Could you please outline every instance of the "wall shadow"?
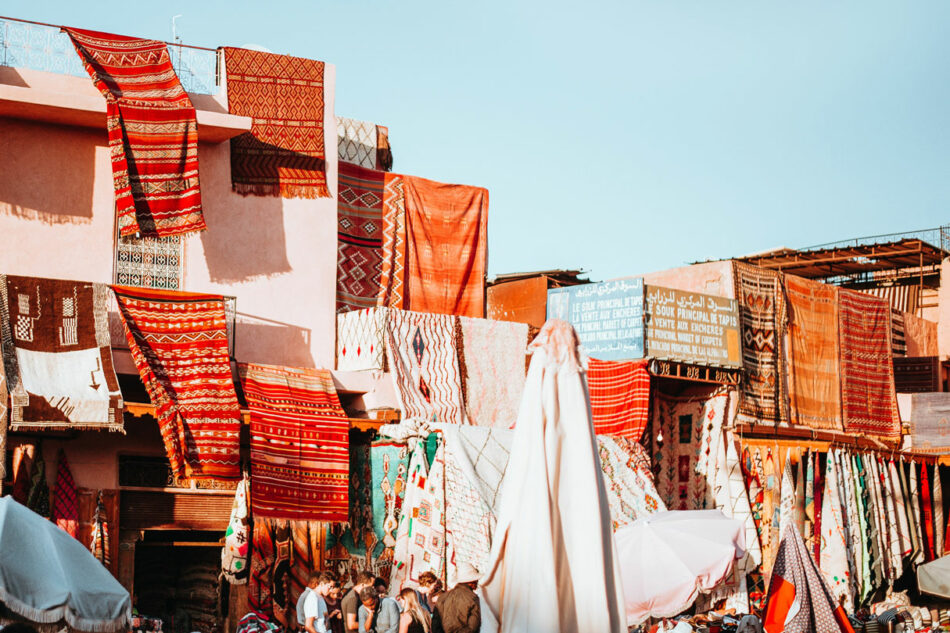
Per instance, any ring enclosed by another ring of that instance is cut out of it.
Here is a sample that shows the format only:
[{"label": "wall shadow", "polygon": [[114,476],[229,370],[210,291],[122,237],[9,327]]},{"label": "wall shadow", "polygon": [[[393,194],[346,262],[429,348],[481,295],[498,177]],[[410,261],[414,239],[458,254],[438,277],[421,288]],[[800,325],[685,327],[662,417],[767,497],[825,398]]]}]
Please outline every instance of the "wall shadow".
[{"label": "wall shadow", "polygon": [[[51,224],[86,224],[92,221],[93,213],[97,147],[107,148],[107,137],[104,129],[99,131],[0,117],[0,213]],[[105,152],[104,168],[109,170],[108,153]],[[111,172],[100,176],[108,179],[111,188]]]},{"label": "wall shadow", "polygon": [[14,68],[7,66],[0,66],[0,84],[19,87],[29,87],[29,85]]},{"label": "wall shadow", "polygon": [[256,362],[306,368],[315,368],[315,362],[311,353],[312,333],[311,329],[237,312],[235,356],[239,362]]},{"label": "wall shadow", "polygon": [[236,283],[290,272],[292,268],[287,258],[284,222],[283,199],[275,196],[241,196],[231,190],[230,142],[211,145],[201,145],[199,158],[203,211],[208,230],[200,234],[211,281],[218,283]]}]

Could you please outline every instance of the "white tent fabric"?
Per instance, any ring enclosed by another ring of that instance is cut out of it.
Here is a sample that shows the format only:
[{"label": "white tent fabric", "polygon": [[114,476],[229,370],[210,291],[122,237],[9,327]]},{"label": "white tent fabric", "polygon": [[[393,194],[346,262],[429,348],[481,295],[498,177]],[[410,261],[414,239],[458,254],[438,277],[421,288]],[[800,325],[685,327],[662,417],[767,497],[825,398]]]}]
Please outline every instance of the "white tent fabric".
[{"label": "white tent fabric", "polygon": [[688,608],[701,592],[711,590],[732,573],[736,561],[746,555],[745,533],[742,521],[726,517],[721,510],[697,510],[693,511],[665,511],[646,517],[618,530],[615,535],[623,585],[627,626],[643,623],[648,617],[671,617]]},{"label": "white tent fabric", "polygon": [[112,633],[128,630],[131,613],[131,596],[108,571],[81,543],[55,525],[9,497],[0,498],[0,601],[13,612],[31,621],[42,624],[56,623],[64,620],[71,628],[96,633]]},{"label": "white tent fabric", "polygon": [[500,633],[576,633],[594,631],[607,633],[623,631],[622,590],[607,500],[590,413],[589,397],[578,352],[578,341],[572,327],[562,320],[548,321],[528,350],[533,354],[514,434],[511,456],[503,482],[502,498],[487,571],[481,581],[484,599],[499,623]]},{"label": "white tent fabric", "polygon": [[928,563],[921,565],[917,569],[918,586],[920,591],[926,593],[946,598],[950,598],[950,556],[944,556]]}]

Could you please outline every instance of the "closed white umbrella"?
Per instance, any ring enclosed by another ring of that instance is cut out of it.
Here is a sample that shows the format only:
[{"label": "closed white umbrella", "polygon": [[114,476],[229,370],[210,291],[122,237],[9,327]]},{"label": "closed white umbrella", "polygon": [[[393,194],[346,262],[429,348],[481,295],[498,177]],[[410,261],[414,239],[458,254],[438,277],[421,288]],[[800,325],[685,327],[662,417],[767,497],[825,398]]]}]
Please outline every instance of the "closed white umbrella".
[{"label": "closed white umbrella", "polygon": [[649,617],[671,617],[687,609],[701,592],[712,590],[731,573],[736,560],[745,555],[745,535],[742,522],[725,516],[719,509],[693,511],[666,511],[645,517],[617,530],[615,536],[625,599],[626,620],[628,626],[641,623]]},{"label": "closed white umbrella", "polygon": [[52,523],[7,496],[0,499],[0,601],[12,612],[28,620],[42,624],[57,623],[64,620],[71,628],[94,633],[114,633],[128,629],[131,612],[130,594],[81,543]]},{"label": "closed white umbrella", "polygon": [[617,633],[624,631],[621,590],[610,515],[591,418],[588,393],[578,352],[578,341],[572,327],[564,321],[549,320],[529,348],[533,355],[526,381],[507,468],[503,480],[502,497],[487,570],[482,581],[484,598],[492,614],[497,617],[501,633]]}]

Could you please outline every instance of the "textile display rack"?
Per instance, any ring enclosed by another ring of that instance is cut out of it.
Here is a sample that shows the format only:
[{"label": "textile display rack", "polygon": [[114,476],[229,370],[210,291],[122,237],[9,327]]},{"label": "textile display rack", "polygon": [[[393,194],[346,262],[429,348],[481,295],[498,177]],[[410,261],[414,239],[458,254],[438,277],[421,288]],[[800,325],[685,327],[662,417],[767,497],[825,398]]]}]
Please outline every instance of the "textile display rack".
[{"label": "textile display rack", "polygon": [[871,437],[840,432],[797,427],[786,427],[767,424],[754,424],[743,423],[735,425],[734,430],[739,437],[751,437],[769,439],[794,439],[809,440],[822,443],[837,444],[854,448],[866,448],[872,450],[885,450],[889,451],[893,448],[890,443]]},{"label": "textile display rack", "polygon": [[849,435],[842,433],[765,425],[736,424],[733,430],[741,444],[777,444],[823,452],[836,448],[843,448],[876,454],[880,456],[930,464],[950,465],[950,455],[945,456],[924,452],[898,449],[874,438]]}]

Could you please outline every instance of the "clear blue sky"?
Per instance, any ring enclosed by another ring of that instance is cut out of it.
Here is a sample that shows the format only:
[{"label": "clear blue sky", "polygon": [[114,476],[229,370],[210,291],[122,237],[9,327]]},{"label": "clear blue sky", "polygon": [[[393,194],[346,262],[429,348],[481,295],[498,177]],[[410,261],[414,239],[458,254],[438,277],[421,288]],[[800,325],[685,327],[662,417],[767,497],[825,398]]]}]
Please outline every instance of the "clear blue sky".
[{"label": "clear blue sky", "polygon": [[259,44],[271,50],[323,60],[337,65],[337,113],[390,126],[396,170],[438,180],[486,186],[490,191],[490,274],[549,268],[585,268],[596,279],[637,274],[697,260],[748,253],[778,246],[803,246],[852,237],[933,227],[950,221],[950,4],[944,0],[899,3],[865,0],[850,2],[560,2],[368,0],[307,1],[45,1],[3,0],[0,14],[168,40],[171,16],[180,13],[179,32],[185,43],[207,46]]}]

